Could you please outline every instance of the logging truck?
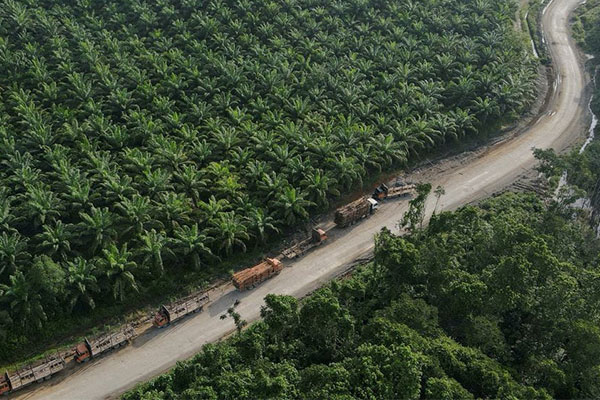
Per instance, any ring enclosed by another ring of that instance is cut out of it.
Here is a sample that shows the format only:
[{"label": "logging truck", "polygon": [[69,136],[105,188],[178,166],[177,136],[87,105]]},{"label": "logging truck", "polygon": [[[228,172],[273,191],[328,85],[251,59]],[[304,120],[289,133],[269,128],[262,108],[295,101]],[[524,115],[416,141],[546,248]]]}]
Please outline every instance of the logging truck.
[{"label": "logging truck", "polygon": [[160,309],[155,315],[153,321],[153,325],[158,328],[162,328],[190,314],[202,311],[204,305],[209,302],[209,297],[208,293],[204,293],[185,300],[167,305],[161,305]]},{"label": "logging truck", "polygon": [[77,345],[75,349],[75,360],[79,363],[87,362],[88,360],[112,349],[114,349],[127,344],[135,335],[135,330],[130,325],[118,332],[107,334],[91,341],[85,338],[84,341]]},{"label": "logging truck", "polygon": [[363,197],[348,204],[336,210],[334,220],[335,224],[340,228],[343,228],[352,224],[363,218],[367,217],[374,213],[378,208],[378,201],[370,197]]},{"label": "logging truck", "polygon": [[65,368],[65,361],[63,357],[59,355],[46,358],[43,362],[36,365],[30,365],[20,370],[10,374],[6,371],[0,379],[0,394],[5,394],[25,387],[35,382],[41,382],[50,378],[55,374],[61,371]]},{"label": "logging truck", "polygon": [[375,189],[372,195],[373,199],[380,201],[397,197],[411,195],[415,193],[416,187],[414,184],[411,184],[396,186],[389,188],[386,184],[382,183]]},{"label": "logging truck", "polygon": [[302,241],[287,249],[282,252],[283,256],[288,259],[292,259],[298,257],[302,255],[311,249],[322,244],[328,238],[326,233],[324,230],[317,228],[313,228],[312,232],[310,237]]},{"label": "logging truck", "polygon": [[280,260],[272,258],[266,258],[264,261],[253,267],[248,268],[238,272],[233,275],[233,283],[236,288],[241,291],[252,288],[264,281],[280,273],[283,268],[283,265]]}]

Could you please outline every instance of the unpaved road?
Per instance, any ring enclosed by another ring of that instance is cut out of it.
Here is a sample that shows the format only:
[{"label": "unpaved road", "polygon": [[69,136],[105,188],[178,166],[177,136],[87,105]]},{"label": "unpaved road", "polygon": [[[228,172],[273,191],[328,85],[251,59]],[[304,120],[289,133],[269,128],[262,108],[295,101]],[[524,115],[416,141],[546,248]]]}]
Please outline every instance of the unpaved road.
[{"label": "unpaved road", "polygon": [[[59,376],[46,384],[20,394],[20,398],[69,400],[74,399],[103,399],[117,396],[137,383],[148,379],[170,368],[176,361],[188,358],[199,351],[205,343],[216,341],[235,327],[230,317],[222,321],[219,317],[239,298],[241,303],[236,310],[248,321],[258,318],[264,296],[269,293],[288,294],[301,297],[344,269],[346,265],[372,249],[374,234],[385,226],[393,230],[406,207],[405,201],[386,204],[372,217],[346,230],[332,230],[332,242],[317,249],[295,263],[290,263],[279,276],[246,293],[238,293],[230,286],[221,289],[223,293],[206,311],[163,330],[152,330],[147,334],[136,339],[133,344],[116,353],[105,356],[81,367],[69,375]],[[583,99],[584,79],[582,69],[568,33],[568,14],[581,0],[553,0],[543,19],[547,40],[550,45],[557,73],[557,85],[547,113],[532,127],[517,137],[491,147],[488,151],[445,171],[425,170],[415,177],[427,178],[434,186],[443,185],[446,191],[438,206],[448,210],[484,197],[507,186],[526,170],[531,169],[534,164],[532,147],[562,149],[579,137],[586,108]],[[431,213],[435,199],[431,197],[427,211]]]}]

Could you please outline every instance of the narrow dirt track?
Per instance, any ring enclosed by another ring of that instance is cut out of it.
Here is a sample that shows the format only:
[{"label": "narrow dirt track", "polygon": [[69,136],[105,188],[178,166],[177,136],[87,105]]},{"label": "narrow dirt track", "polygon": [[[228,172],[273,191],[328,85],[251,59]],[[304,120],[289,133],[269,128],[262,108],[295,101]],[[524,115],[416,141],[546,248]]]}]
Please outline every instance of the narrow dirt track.
[{"label": "narrow dirt track", "polygon": [[[385,226],[393,230],[407,206],[405,201],[385,204],[375,215],[359,224],[345,230],[334,230],[331,242],[317,249],[295,263],[290,263],[278,277],[266,282],[251,292],[239,293],[230,286],[221,289],[222,295],[202,313],[164,330],[153,330],[137,339],[128,347],[87,364],[65,377],[58,376],[47,384],[36,387],[17,398],[26,399],[102,399],[116,397],[139,382],[146,380],[170,368],[176,361],[188,358],[199,351],[205,343],[216,341],[235,328],[230,317],[224,320],[219,318],[236,299],[242,300],[237,310],[246,321],[256,320],[265,295],[269,293],[286,294],[302,297],[345,269],[349,263],[373,249],[373,235]],[[484,197],[511,184],[517,177],[534,165],[532,147],[563,149],[580,137],[586,106],[583,97],[584,89],[584,75],[572,41],[569,36],[568,15],[581,0],[553,0],[542,19],[557,75],[555,91],[546,114],[524,133],[515,138],[492,147],[487,151],[457,167],[441,172],[423,171],[415,178],[426,177],[434,186],[443,185],[446,192],[437,207],[449,210]],[[435,199],[431,197],[426,210],[432,212]]]}]

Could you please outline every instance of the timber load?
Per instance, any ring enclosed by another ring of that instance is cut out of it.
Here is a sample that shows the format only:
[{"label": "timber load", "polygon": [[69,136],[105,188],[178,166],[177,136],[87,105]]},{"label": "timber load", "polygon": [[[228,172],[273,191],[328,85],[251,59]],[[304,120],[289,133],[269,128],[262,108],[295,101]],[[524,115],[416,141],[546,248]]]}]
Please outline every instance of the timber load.
[{"label": "timber load", "polygon": [[241,291],[253,288],[260,283],[280,273],[283,268],[283,264],[278,259],[266,258],[264,261],[253,267],[245,269],[234,274],[233,277],[233,283],[236,288]]},{"label": "timber load", "polygon": [[336,210],[334,221],[339,228],[343,228],[352,224],[363,218],[368,217],[376,211],[378,207],[378,203],[375,199],[368,197],[363,197],[344,206]]}]

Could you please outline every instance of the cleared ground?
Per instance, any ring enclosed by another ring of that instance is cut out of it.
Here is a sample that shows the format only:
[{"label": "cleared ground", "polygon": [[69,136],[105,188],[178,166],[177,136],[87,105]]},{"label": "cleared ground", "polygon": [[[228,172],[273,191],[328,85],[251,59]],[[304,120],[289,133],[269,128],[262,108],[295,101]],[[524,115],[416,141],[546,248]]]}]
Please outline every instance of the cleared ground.
[{"label": "cleared ground", "polygon": [[[269,293],[288,294],[301,297],[342,271],[354,260],[369,252],[373,246],[373,236],[384,226],[394,230],[406,207],[406,201],[385,204],[375,215],[359,224],[342,231],[334,230],[331,242],[317,249],[295,263],[290,263],[279,276],[246,293],[238,293],[231,285],[218,289],[213,298],[220,296],[206,311],[164,330],[155,330],[135,340],[133,344],[115,353],[86,364],[69,375],[59,376],[46,384],[20,394],[18,398],[37,399],[101,399],[115,397],[129,388],[170,368],[176,361],[188,358],[199,351],[205,343],[216,341],[234,329],[233,320],[219,318],[236,299],[242,300],[237,310],[247,322],[258,318],[264,296]],[[580,0],[554,0],[546,10],[543,20],[544,28],[551,51],[557,76],[553,95],[546,113],[529,129],[521,135],[493,146],[478,155],[453,163],[442,162],[434,167],[417,172],[413,179],[427,179],[435,188],[438,184],[444,186],[446,193],[439,202],[438,209],[450,210],[484,197],[509,185],[535,164],[531,148],[564,148],[580,137],[586,109],[583,72],[573,43],[569,36],[568,15],[578,4]],[[429,201],[427,211],[432,213],[435,199],[432,195]]]}]

